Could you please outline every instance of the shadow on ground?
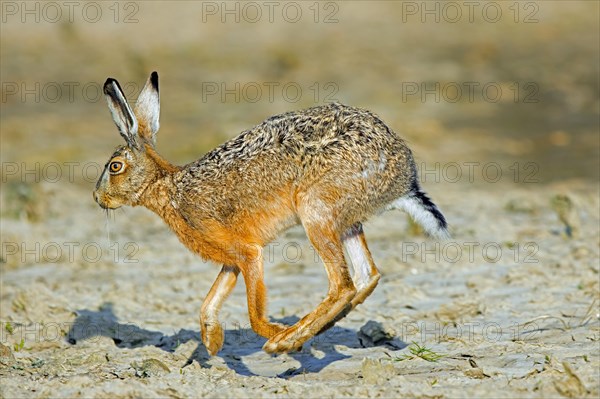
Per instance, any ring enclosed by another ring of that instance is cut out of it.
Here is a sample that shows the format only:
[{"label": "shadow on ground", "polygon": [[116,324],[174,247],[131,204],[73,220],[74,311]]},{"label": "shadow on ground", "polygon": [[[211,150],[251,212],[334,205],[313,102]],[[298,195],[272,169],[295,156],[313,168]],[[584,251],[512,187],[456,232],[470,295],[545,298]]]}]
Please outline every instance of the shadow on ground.
[{"label": "shadow on ground", "polygon": [[[161,332],[148,330],[129,323],[120,323],[114,313],[112,303],[105,303],[96,311],[83,309],[77,311],[77,317],[70,329],[66,338],[70,344],[75,345],[80,341],[100,336],[110,337],[118,348],[135,348],[147,346],[155,346],[167,352],[174,352],[178,346],[189,341],[195,341],[199,344],[190,356],[183,367],[187,366],[195,360],[203,367],[208,368],[213,367],[208,362],[210,357],[201,341],[200,332],[183,329],[172,335],[166,335]],[[324,356],[315,357],[312,351],[302,351],[288,354],[300,363],[301,367],[288,370],[277,377],[288,377],[296,374],[309,373],[316,373],[332,363],[350,357],[339,352],[335,349],[335,345],[344,345],[350,348],[363,348],[355,330],[334,326],[334,327],[308,341],[304,346],[310,346],[324,353]],[[250,376],[257,376],[244,363],[243,358],[257,352],[261,352],[266,339],[259,336],[250,329],[241,327],[225,330],[225,345],[219,354],[231,369],[241,375]],[[404,348],[406,344],[397,340],[383,344],[395,350]],[[300,320],[295,316],[274,320],[286,324],[291,325]]]}]

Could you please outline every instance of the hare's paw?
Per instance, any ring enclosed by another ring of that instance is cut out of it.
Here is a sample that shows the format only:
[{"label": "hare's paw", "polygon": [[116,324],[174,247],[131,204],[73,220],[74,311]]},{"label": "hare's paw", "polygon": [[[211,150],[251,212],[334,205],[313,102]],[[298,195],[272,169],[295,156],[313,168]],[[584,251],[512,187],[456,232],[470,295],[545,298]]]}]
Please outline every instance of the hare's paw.
[{"label": "hare's paw", "polygon": [[264,344],[263,349],[265,351],[272,354],[285,353],[297,351],[301,350],[303,343],[311,337],[311,335],[302,334],[302,330],[300,330],[294,326],[279,333],[271,338]]},{"label": "hare's paw", "polygon": [[262,336],[267,338],[271,338],[280,334],[285,331],[289,328],[289,326],[279,323],[264,323],[264,328],[259,335],[263,335]]},{"label": "hare's paw", "polygon": [[211,356],[215,356],[219,352],[223,345],[224,341],[224,332],[220,324],[217,322],[215,323],[207,323],[202,326],[202,340],[205,346],[207,351]]}]

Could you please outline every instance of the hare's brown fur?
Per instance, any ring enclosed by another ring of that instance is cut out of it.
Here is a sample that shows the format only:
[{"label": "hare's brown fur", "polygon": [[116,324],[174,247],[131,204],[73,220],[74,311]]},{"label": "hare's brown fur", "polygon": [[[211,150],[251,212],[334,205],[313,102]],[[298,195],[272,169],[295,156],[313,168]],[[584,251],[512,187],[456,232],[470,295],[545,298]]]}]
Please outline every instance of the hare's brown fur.
[{"label": "hare's brown fur", "polygon": [[[101,206],[113,208],[122,205],[143,205],[161,216],[185,246],[205,259],[224,265],[201,309],[202,338],[210,353],[215,354],[223,345],[223,332],[218,321],[218,312],[241,272],[246,284],[249,315],[252,327],[258,334],[270,339],[263,348],[270,352],[283,352],[298,349],[306,340],[329,327],[367,297],[376,286],[379,275],[366,244],[360,224],[377,212],[390,208],[403,208],[426,224],[432,234],[445,235],[445,221],[435,206],[419,189],[414,161],[406,144],[374,114],[365,110],[338,104],[330,104],[274,116],[215,149],[197,161],[182,167],[172,166],[154,150],[154,136],[158,127],[158,115],[154,115],[150,99],[155,99],[158,113],[158,78],[153,74],[140,97],[144,99],[135,111],[134,123],[119,114],[129,112],[121,101],[117,81],[107,80],[105,90],[118,127],[128,143],[116,151],[98,183],[95,198]],[[328,295],[316,309],[291,327],[269,322],[266,313],[266,292],[263,280],[262,248],[284,230],[298,223],[302,224],[311,242],[324,262],[330,282]],[[125,171],[113,175],[107,171],[113,160],[125,161]],[[344,258],[344,245],[350,254],[355,270],[354,282]],[[138,129],[130,134],[126,133],[130,125]]]}]

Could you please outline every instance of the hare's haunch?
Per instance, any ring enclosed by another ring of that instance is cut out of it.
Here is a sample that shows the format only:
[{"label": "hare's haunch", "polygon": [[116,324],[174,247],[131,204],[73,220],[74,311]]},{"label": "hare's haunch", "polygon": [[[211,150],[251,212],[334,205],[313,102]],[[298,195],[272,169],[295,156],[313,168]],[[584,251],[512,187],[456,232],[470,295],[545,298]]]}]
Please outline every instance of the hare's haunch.
[{"label": "hare's haunch", "polygon": [[[96,186],[93,197],[101,207],[113,209],[124,205],[145,206],[163,218],[185,246],[200,256],[223,266],[201,308],[200,321],[203,342],[210,354],[215,355],[223,345],[224,335],[218,319],[219,310],[234,286],[240,271],[245,281],[250,322],[254,332],[268,339],[263,348],[270,354],[298,350],[308,339],[330,327],[370,295],[378,283],[379,275],[366,243],[361,223],[376,213],[391,209],[404,209],[431,235],[442,238],[448,235],[446,221],[434,203],[421,191],[413,156],[404,142],[372,112],[335,103],[274,116],[214,149],[200,159],[185,166],[173,166],[156,152],[156,134],[159,128],[159,105],[158,74],[153,72],[142,91],[134,108],[130,107],[117,81],[109,78],[103,88],[115,123],[126,144],[118,148],[110,158]],[[266,309],[266,292],[263,276],[262,248],[284,230],[299,223],[303,226],[310,241],[322,259],[329,277],[328,295],[314,310],[291,327],[269,322]],[[354,270],[352,277],[343,253],[345,247]]]}]

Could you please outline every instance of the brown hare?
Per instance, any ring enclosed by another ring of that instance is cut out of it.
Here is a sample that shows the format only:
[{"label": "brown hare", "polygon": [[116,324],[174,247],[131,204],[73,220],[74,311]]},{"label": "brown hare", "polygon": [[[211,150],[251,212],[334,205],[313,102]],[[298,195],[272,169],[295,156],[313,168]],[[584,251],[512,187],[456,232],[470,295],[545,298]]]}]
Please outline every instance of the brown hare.
[{"label": "brown hare", "polygon": [[[413,157],[405,142],[370,111],[334,103],[274,116],[221,145],[196,161],[184,166],[174,166],[156,152],[156,135],[159,128],[159,103],[158,74],[153,72],[139,96],[134,109],[130,107],[117,81],[109,78],[103,87],[115,123],[126,144],[117,148],[108,161],[94,191],[94,199],[103,208],[115,209],[123,205],[144,206],[156,213],[166,222],[186,247],[203,258],[223,265],[201,308],[200,321],[202,339],[210,355],[215,355],[223,345],[224,333],[217,317],[221,306],[234,287],[241,271],[246,286],[249,317],[253,331],[268,339],[263,349],[271,354],[299,350],[307,340],[330,327],[368,297],[376,286],[380,277],[367,245],[361,224],[374,214],[388,209],[402,209],[419,222],[430,235],[443,238],[448,236],[446,221],[440,211],[421,190]],[[310,241],[323,261],[329,280],[328,294],[316,308],[291,327],[270,322],[267,315],[262,253],[262,248],[284,230],[296,224],[302,224]],[[345,248],[354,271],[352,277],[343,253]]]}]

